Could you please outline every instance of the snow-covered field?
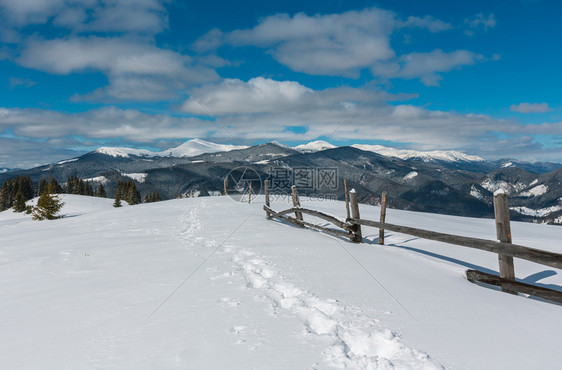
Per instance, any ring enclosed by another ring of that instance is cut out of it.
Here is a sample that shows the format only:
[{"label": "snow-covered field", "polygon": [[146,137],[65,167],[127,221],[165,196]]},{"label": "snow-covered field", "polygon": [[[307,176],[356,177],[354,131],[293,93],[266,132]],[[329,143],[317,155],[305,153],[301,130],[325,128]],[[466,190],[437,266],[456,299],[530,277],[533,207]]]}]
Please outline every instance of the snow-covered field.
[{"label": "snow-covered field", "polygon": [[[378,229],[365,228],[363,233],[371,243],[355,244],[320,233],[266,220],[260,201],[249,204],[235,202],[226,197],[189,198],[113,209],[112,200],[65,195],[64,219],[36,222],[27,216],[7,211],[0,214],[0,369],[297,369],[352,368],[559,369],[562,362],[562,307],[526,297],[509,295],[469,283],[463,274],[468,267],[497,272],[497,256],[489,253],[387,232],[385,247],[376,244]],[[388,222],[495,240],[494,221],[388,210]],[[561,252],[562,228],[544,225],[512,223],[514,243]],[[524,281],[562,289],[560,271],[516,259],[516,276]],[[303,205],[339,216],[346,214],[342,202],[317,202],[302,200]],[[363,218],[378,219],[379,208],[361,205]],[[273,203],[274,209],[285,209],[288,204]]]}]

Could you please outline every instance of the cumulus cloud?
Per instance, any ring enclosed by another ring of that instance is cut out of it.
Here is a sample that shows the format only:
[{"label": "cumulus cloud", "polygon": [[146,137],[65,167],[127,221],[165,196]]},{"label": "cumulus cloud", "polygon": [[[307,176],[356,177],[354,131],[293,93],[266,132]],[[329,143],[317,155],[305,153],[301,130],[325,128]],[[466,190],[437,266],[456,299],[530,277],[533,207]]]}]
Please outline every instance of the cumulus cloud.
[{"label": "cumulus cloud", "polygon": [[66,38],[47,40],[39,38],[31,38],[25,44],[20,56],[16,60],[21,66],[58,74],[66,74],[90,71],[103,71],[109,78],[111,85],[82,97],[85,99],[90,98],[95,100],[102,97],[108,99],[155,100],[171,98],[178,88],[168,74],[168,71],[185,84],[201,83],[216,80],[218,77],[214,69],[198,64],[192,57],[158,47],[141,39],[100,37],[93,36],[85,37],[74,36]]},{"label": "cumulus cloud", "polygon": [[210,112],[215,115],[266,114],[290,114],[287,112],[316,112],[343,109],[347,111],[351,111],[368,96],[371,105],[375,104],[382,105],[390,101],[405,101],[418,96],[417,94],[392,94],[382,91],[371,91],[360,88],[333,88],[322,90],[313,90],[295,81],[278,81],[267,78],[259,77],[251,79],[247,82],[237,79],[225,79],[219,84],[205,86],[194,91],[197,100],[190,98],[182,105],[182,110],[189,113],[204,115]]},{"label": "cumulus cloud", "polygon": [[[84,150],[75,150],[65,147],[60,141],[56,142],[47,141],[43,140],[39,141],[25,138],[5,138],[0,136],[0,167],[17,168],[30,168],[51,163],[84,154]],[[77,145],[77,142],[69,143],[71,145]]]},{"label": "cumulus cloud", "polygon": [[[455,149],[490,158],[511,155],[520,158],[522,153],[544,159],[560,156],[561,148],[545,149],[540,140],[541,135],[562,136],[562,123],[533,125],[524,125],[515,120],[501,120],[484,115],[466,114],[433,110],[398,101],[407,100],[408,96],[393,97],[381,91],[369,96],[369,89],[337,88],[316,91],[293,81],[279,81],[263,78],[255,78],[247,82],[232,79],[196,90],[196,96],[220,120],[220,124],[208,119],[206,111],[193,100],[189,98],[182,107],[190,116],[144,113],[137,110],[108,107],[72,114],[40,109],[0,109],[0,132],[10,132],[19,137],[34,140],[80,137],[98,142],[120,140],[124,142],[154,145],[163,140],[183,140],[196,137],[223,142],[241,142],[246,144],[274,140],[299,141],[312,140],[332,134],[331,141],[343,141],[386,140],[416,149]],[[394,99],[399,103],[389,104],[387,100]],[[296,127],[307,129],[300,131],[290,130]],[[229,127],[227,133],[221,126]],[[73,147],[63,146],[65,150]]]},{"label": "cumulus cloud", "polygon": [[0,7],[5,15],[3,19],[5,23],[11,24],[16,27],[21,27],[32,24],[44,24],[50,22],[56,26],[68,28],[78,32],[91,31],[118,32],[129,32],[158,33],[167,27],[167,14],[161,0],[30,0],[0,0]]},{"label": "cumulus cloud", "polygon": [[[255,28],[244,30],[236,30],[225,36],[225,40],[229,43],[236,46],[253,45],[268,48],[276,60],[294,70],[311,74],[357,76],[360,70],[378,60],[386,60],[394,56],[394,52],[390,46],[389,38],[394,28],[394,14],[388,11],[372,8],[361,11],[350,11],[339,14],[319,15],[311,16],[301,13],[291,16],[284,14],[279,14],[263,18]],[[207,35],[203,40],[210,39],[212,35]]]},{"label": "cumulus cloud", "polygon": [[[12,60],[24,67],[61,75],[74,73],[101,72],[108,76],[109,84],[86,94],[72,96],[71,101],[91,100],[101,102],[130,101],[156,101],[177,98],[178,86],[168,73],[187,85],[218,80],[214,66],[227,63],[218,58],[201,61],[191,56],[157,46],[153,36],[167,28],[167,12],[163,4],[164,0],[30,0],[12,1],[0,0],[0,21],[3,41],[16,43],[18,47],[6,49],[5,55],[0,57]],[[46,24],[57,29],[57,37],[49,39],[37,34],[26,35],[26,25]],[[22,30],[20,37],[16,39],[4,30]]]},{"label": "cumulus cloud", "polygon": [[215,114],[236,114],[240,113],[281,112],[307,103],[312,97],[314,91],[294,81],[278,81],[261,77],[250,79],[247,83],[238,79],[226,79],[217,86],[207,86],[197,91],[197,102],[192,97],[184,103],[181,110],[196,114],[205,114],[207,109]]},{"label": "cumulus cloud", "polygon": [[454,27],[449,23],[444,22],[429,15],[421,18],[413,16],[409,16],[405,21],[397,21],[397,27],[406,27],[411,28],[415,27],[420,28],[424,28],[434,33],[452,29]]},{"label": "cumulus cloud", "polygon": [[484,58],[474,53],[463,50],[459,50],[447,53],[438,49],[428,53],[412,53],[398,58],[390,43],[391,35],[400,29],[422,28],[434,33],[453,29],[452,25],[431,16],[419,17],[411,16],[402,21],[394,12],[375,8],[369,8],[359,11],[350,11],[339,14],[316,15],[312,16],[301,13],[290,16],[286,14],[278,14],[264,18],[253,28],[236,30],[226,34],[215,28],[196,41],[191,47],[200,52],[207,52],[215,50],[221,45],[246,46],[250,45],[264,48],[280,63],[296,71],[317,75],[335,75],[357,78],[362,70],[369,69],[377,76],[389,78],[420,78],[425,85],[436,86],[442,77],[438,74],[476,63]]},{"label": "cumulus cloud", "polygon": [[468,28],[464,31],[466,35],[471,36],[478,30],[488,31],[490,28],[494,28],[496,25],[496,21],[495,17],[493,13],[491,13],[486,16],[485,17],[482,13],[478,13],[474,17],[465,19],[465,24]]},{"label": "cumulus cloud", "polygon": [[543,113],[547,112],[551,110],[548,105],[547,103],[533,103],[523,102],[517,105],[511,105],[510,107],[510,111],[512,111],[522,113]]},{"label": "cumulus cloud", "polygon": [[410,79],[419,78],[425,86],[438,86],[439,82],[442,78],[439,73],[447,72],[456,69],[475,64],[477,62],[485,59],[483,56],[466,50],[459,50],[451,52],[444,52],[440,49],[436,49],[428,53],[411,53],[389,62],[376,63],[372,68],[374,74],[383,75],[387,74],[394,78],[399,78]]},{"label": "cumulus cloud", "polygon": [[29,87],[33,86],[37,83],[36,82],[30,79],[22,78],[10,77],[9,80],[9,85],[10,89],[12,89],[19,86],[25,87]]}]

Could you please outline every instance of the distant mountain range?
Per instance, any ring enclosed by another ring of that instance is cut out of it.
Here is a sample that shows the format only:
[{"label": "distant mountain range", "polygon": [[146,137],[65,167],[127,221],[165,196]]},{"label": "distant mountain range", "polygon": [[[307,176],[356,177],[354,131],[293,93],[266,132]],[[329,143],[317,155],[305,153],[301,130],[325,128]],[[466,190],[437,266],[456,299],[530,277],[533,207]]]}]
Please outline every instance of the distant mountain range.
[{"label": "distant mountain range", "polygon": [[[72,174],[95,183],[103,183],[109,196],[113,196],[118,180],[134,179],[143,195],[156,190],[166,199],[188,194],[215,195],[222,191],[224,178],[234,169],[241,166],[252,167],[264,180],[277,171],[276,176],[283,172],[291,181],[298,171],[309,169],[310,184],[299,189],[303,195],[329,194],[338,199],[344,199],[343,178],[347,179],[349,187],[355,187],[362,203],[378,204],[382,191],[387,191],[390,207],[420,211],[481,217],[493,217],[492,198],[494,191],[502,188],[510,196],[511,218],[517,220],[562,224],[562,165],[555,163],[528,163],[511,160],[486,161],[482,158],[454,151],[433,151],[427,152],[397,149],[376,145],[357,145],[338,147],[323,141],[317,141],[293,147],[274,142],[250,147],[217,144],[194,138],[175,148],[157,152],[141,149],[103,147],[79,157],[31,169],[0,172],[0,184],[10,178],[28,174],[36,184],[42,178],[52,176],[63,184]],[[336,187],[318,189],[319,172],[326,169],[336,169]]]}]

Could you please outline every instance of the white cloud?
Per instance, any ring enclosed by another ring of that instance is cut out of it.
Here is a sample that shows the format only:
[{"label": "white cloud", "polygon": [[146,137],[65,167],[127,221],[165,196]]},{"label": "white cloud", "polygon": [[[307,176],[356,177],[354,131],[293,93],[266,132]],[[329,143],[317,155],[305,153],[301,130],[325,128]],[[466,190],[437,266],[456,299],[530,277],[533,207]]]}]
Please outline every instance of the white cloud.
[{"label": "white cloud", "polygon": [[248,30],[236,30],[226,36],[226,41],[236,46],[253,45],[268,48],[276,60],[294,70],[311,74],[357,76],[360,70],[376,61],[385,60],[394,57],[394,52],[390,46],[389,39],[394,27],[394,14],[388,11],[373,8],[360,11],[350,11],[340,14],[321,15],[309,16],[301,12],[291,17],[286,14],[280,14],[263,18],[258,25]]},{"label": "white cloud", "polygon": [[474,17],[465,19],[465,23],[468,27],[465,31],[465,35],[471,36],[478,30],[488,31],[490,28],[494,28],[496,25],[496,21],[495,17],[493,13],[491,13],[486,16],[485,17],[482,13],[478,13]]},{"label": "white cloud", "polygon": [[36,82],[30,79],[22,78],[10,77],[9,80],[9,85],[10,89],[12,89],[19,86],[28,87],[35,86]]},{"label": "white cloud", "polygon": [[203,65],[199,65],[192,57],[169,50],[159,48],[143,39],[120,37],[122,38],[98,37],[94,36],[84,37],[73,36],[68,38],[48,40],[32,38],[26,42],[20,56],[16,60],[21,66],[58,74],[66,74],[93,71],[101,71],[109,77],[110,82],[109,86],[82,97],[84,99],[105,100],[109,99],[148,100],[156,100],[172,98],[179,88],[167,72],[169,72],[185,85],[216,80],[218,76],[214,70]]},{"label": "white cloud", "polygon": [[437,85],[442,76],[438,74],[476,63],[475,62],[484,58],[469,51],[461,50],[445,53],[438,49],[428,53],[412,53],[403,57],[406,63],[402,66],[390,44],[391,35],[398,29],[411,28],[422,28],[434,33],[452,29],[452,25],[431,16],[419,17],[411,16],[403,21],[393,12],[376,8],[369,8],[359,11],[350,11],[339,14],[316,15],[312,16],[301,13],[290,16],[286,14],[278,14],[264,18],[253,28],[224,33],[217,29],[212,30],[195,42],[192,47],[201,52],[216,50],[220,45],[246,46],[250,45],[265,48],[280,63],[296,71],[317,75],[338,75],[355,78],[359,76],[361,71],[368,68],[377,76],[386,76],[390,78],[420,78],[425,85]]},{"label": "white cloud", "polygon": [[56,162],[65,159],[74,157],[82,154],[85,152],[66,148],[66,144],[70,144],[77,145],[77,142],[67,143],[31,140],[23,138],[6,138],[0,137],[0,167],[19,168],[29,168]]},{"label": "white cloud", "polygon": [[160,0],[16,0],[0,0],[0,8],[4,13],[3,21],[16,27],[21,27],[32,24],[44,24],[52,21],[54,25],[71,29],[78,32],[91,31],[158,33],[165,29],[168,23],[166,10]]},{"label": "white cloud", "polygon": [[472,65],[481,60],[485,60],[483,56],[466,50],[459,50],[451,52],[444,52],[440,49],[436,49],[428,53],[411,53],[404,56],[397,60],[375,64],[372,69],[374,74],[383,75],[389,75],[393,78],[399,78],[410,79],[419,78],[427,86],[438,86],[439,82],[442,78],[439,73],[446,72],[466,66]]},{"label": "white cloud", "polygon": [[[361,103],[367,94],[368,90],[347,88],[312,91],[301,85],[287,85],[283,82],[260,80],[266,86],[263,103],[264,108],[254,109],[250,106],[236,107],[236,91],[240,92],[243,98],[258,99],[257,87],[236,80],[217,85],[216,89],[201,95],[215,111],[221,124],[211,120],[201,111],[201,118],[172,116],[165,114],[148,114],[135,110],[110,107],[72,114],[40,109],[0,109],[0,132],[6,131],[26,140],[49,140],[49,145],[65,150],[69,150],[80,145],[68,145],[65,138],[80,137],[98,142],[118,140],[128,143],[142,143],[154,146],[161,144],[161,140],[183,140],[196,137],[205,138],[212,141],[249,144],[258,141],[308,141],[327,136],[334,132],[331,141],[346,141],[385,140],[415,149],[426,150],[455,149],[487,158],[504,157],[543,159],[557,159],[562,153],[562,147],[546,147],[541,144],[541,137],[562,137],[562,122],[554,124],[524,125],[514,120],[500,120],[485,115],[465,114],[431,110],[409,104],[392,105],[387,103],[389,96],[375,94],[374,98]],[[287,129],[293,127],[305,127],[304,133],[296,133]],[[219,97],[225,99],[224,106],[211,100]],[[224,94],[219,93],[228,83],[234,84]],[[280,99],[281,109],[273,105],[274,97]],[[54,144],[54,139],[65,139],[62,144]],[[220,126],[225,125],[236,140]],[[188,101],[187,107],[197,111]],[[10,167],[9,162],[0,165]],[[286,89],[285,95],[280,91]]]},{"label": "white cloud", "polygon": [[523,102],[517,105],[511,105],[510,107],[510,111],[512,111],[522,113],[542,113],[547,112],[551,110],[548,105],[547,103],[533,103]]},{"label": "white cloud", "polygon": [[208,86],[197,91],[197,102],[191,98],[184,103],[181,110],[196,114],[206,114],[204,107],[213,113],[218,115],[227,113],[231,114],[269,112],[276,112],[280,113],[288,109],[292,109],[305,103],[312,98],[313,91],[297,82],[291,81],[278,81],[261,77],[250,79],[247,83],[237,79],[225,79],[219,86]]},{"label": "white cloud", "polygon": [[413,27],[424,28],[434,33],[452,29],[454,27],[450,24],[430,16],[426,16],[422,18],[413,16],[409,16],[406,21],[399,21],[397,25],[399,27]]}]

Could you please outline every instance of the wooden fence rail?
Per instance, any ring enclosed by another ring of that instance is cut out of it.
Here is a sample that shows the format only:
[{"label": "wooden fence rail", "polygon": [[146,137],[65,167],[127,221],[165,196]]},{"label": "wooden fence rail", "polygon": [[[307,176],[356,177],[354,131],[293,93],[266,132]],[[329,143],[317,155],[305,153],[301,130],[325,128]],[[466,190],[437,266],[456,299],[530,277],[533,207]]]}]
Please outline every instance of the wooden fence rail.
[{"label": "wooden fence rail", "polygon": [[509,243],[455,235],[426,230],[410,227],[397,225],[362,219],[356,220],[351,219],[347,221],[354,224],[374,227],[414,236],[426,239],[462,246],[478,249],[504,255],[523,259],[548,266],[562,269],[562,254],[540,250],[519,245]]},{"label": "wooden fence rail", "polygon": [[[296,187],[292,186],[292,193],[293,207],[279,212],[270,209],[269,194],[267,187],[265,193],[266,197],[264,209],[268,218],[275,217],[301,227],[309,227],[342,237],[349,238],[351,242],[362,243],[362,235],[361,226],[379,228],[379,244],[384,244],[384,230],[406,234],[425,239],[487,251],[498,254],[500,277],[473,270],[467,270],[467,280],[500,286],[502,291],[514,294],[520,292],[544,298],[562,304],[562,292],[515,281],[513,258],[518,258],[555,268],[562,269],[562,254],[537,249],[511,243],[511,233],[509,217],[509,209],[506,194],[495,194],[494,199],[497,237],[498,241],[448,234],[411,227],[392,224],[384,222],[386,215],[386,193],[382,198],[380,222],[360,218],[359,208],[355,189],[349,190],[349,198],[346,190],[346,208],[347,218],[345,222],[335,217],[322,212],[301,207]],[[331,223],[344,230],[339,230],[314,224],[303,220],[302,214],[313,216]],[[295,217],[288,216],[294,212]],[[345,186],[347,191],[347,185],[344,181]]]}]

